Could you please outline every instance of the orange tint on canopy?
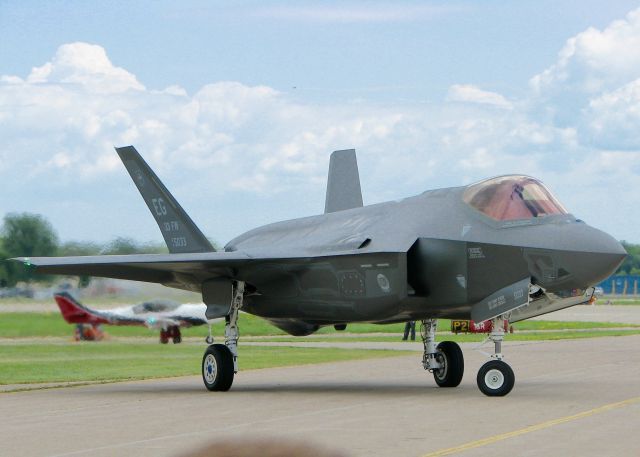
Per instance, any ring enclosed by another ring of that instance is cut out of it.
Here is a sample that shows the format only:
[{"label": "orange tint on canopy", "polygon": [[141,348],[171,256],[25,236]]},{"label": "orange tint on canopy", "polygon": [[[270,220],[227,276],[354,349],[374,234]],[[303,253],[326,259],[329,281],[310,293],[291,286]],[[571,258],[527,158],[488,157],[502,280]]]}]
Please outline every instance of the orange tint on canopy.
[{"label": "orange tint on canopy", "polygon": [[509,175],[490,179],[468,186],[463,195],[463,200],[477,210],[496,220],[502,221],[534,218],[557,214],[567,214],[568,212],[541,182],[531,177],[514,175]]}]

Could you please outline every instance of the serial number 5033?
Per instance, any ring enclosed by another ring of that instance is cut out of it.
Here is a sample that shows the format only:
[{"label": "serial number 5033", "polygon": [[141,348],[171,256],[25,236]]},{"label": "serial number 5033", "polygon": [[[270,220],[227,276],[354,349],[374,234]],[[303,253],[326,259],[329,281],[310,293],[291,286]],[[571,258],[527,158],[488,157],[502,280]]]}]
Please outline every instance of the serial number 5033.
[{"label": "serial number 5033", "polygon": [[175,247],[186,247],[187,245],[187,241],[185,237],[173,237],[172,239],[171,237],[172,246]]}]

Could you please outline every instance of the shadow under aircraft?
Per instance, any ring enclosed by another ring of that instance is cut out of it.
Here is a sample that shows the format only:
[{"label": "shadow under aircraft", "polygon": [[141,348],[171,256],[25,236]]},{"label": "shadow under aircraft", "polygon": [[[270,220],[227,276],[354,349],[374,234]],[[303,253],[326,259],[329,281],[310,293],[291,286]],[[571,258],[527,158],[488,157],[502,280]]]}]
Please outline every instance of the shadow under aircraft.
[{"label": "shadow under aircraft", "polygon": [[228,391],[238,370],[238,310],[259,316],[294,336],[308,335],[327,325],[343,331],[348,323],[367,322],[381,324],[419,320],[424,348],[422,363],[440,387],[455,387],[461,382],[464,370],[463,352],[454,341],[436,342],[437,320],[441,318],[486,322],[486,331],[495,351],[477,373],[478,388],[489,397],[509,394],[516,380],[513,371],[504,360],[501,348],[507,322],[515,322],[592,300],[595,285],[613,273],[627,255],[623,247],[612,237],[572,216],[541,182],[529,176],[511,175],[488,179],[468,186],[431,190],[403,200],[363,206],[355,150],[336,151],[331,155],[324,214],[265,225],[245,233],[230,241],[222,251],[217,252],[133,146],[115,148],[160,228],[170,254],[24,258],[17,259],[45,274],[86,275],[150,282],[201,293],[208,319],[225,318],[225,344],[209,344],[202,359],[202,377],[207,390]]}]

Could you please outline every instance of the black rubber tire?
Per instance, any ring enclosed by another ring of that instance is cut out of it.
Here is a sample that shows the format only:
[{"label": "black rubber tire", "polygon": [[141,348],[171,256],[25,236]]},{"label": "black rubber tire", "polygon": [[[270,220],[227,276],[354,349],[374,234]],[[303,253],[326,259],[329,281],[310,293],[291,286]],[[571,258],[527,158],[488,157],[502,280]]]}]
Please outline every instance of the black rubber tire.
[{"label": "black rubber tire", "polygon": [[169,340],[168,331],[162,330],[161,330],[160,335],[160,343],[163,344],[167,344]]},{"label": "black rubber tire", "polygon": [[205,386],[209,391],[228,391],[233,383],[234,375],[234,371],[233,356],[230,350],[224,344],[214,344],[207,347],[202,360],[202,375]]},{"label": "black rubber tire", "polygon": [[452,341],[445,341],[438,344],[437,349],[439,353],[437,357],[440,362],[444,363],[444,368],[433,371],[434,379],[439,387],[457,387],[460,383],[463,377],[464,371],[464,359],[462,351],[459,345]]},{"label": "black rubber tire", "polygon": [[502,360],[490,360],[483,365],[478,372],[477,377],[477,384],[482,393],[488,396],[505,396],[511,391],[515,383],[515,376],[510,366]]}]

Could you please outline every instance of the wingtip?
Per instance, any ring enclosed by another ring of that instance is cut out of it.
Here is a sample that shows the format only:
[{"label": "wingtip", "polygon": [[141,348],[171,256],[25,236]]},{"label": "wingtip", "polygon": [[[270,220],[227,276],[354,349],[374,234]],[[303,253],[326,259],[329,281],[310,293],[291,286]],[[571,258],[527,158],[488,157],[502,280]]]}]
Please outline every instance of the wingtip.
[{"label": "wingtip", "polygon": [[13,261],[20,262],[26,265],[31,265],[31,261],[29,257],[18,257],[16,258],[10,258],[9,260]]}]

